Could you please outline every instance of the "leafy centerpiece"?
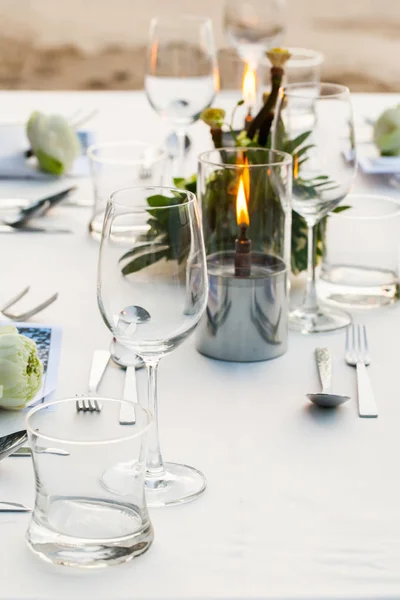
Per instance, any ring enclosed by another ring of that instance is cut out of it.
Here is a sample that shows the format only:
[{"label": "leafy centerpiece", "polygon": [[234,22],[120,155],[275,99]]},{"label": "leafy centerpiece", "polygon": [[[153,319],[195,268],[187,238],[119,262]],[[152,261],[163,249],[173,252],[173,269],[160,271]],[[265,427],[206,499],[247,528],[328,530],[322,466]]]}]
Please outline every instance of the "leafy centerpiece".
[{"label": "leafy centerpiece", "polygon": [[[271,149],[271,131],[275,113],[275,109],[284,74],[284,66],[291,56],[289,50],[276,48],[267,52],[271,65],[271,92],[264,96],[264,104],[256,116],[250,122],[247,118],[242,130],[238,132],[233,129],[233,118],[237,107],[243,104],[243,99],[239,101],[234,109],[230,123],[225,122],[226,115],[223,109],[209,108],[202,112],[201,118],[209,127],[215,149],[219,151],[222,162],[236,161],[238,157],[230,156],[224,149],[226,134],[230,135],[232,146],[252,151],[247,154],[247,158],[253,164],[260,164],[260,158],[257,154],[257,148]],[[202,191],[202,201],[206,203],[207,221],[202,224],[212,229],[214,235],[206,235],[206,254],[232,246],[237,235],[237,226],[235,216],[235,202],[239,181],[236,171],[221,170],[212,174],[206,183],[207,189]],[[174,228],[161,221],[159,214],[152,215],[151,207],[171,205],[171,198],[158,195],[148,199],[150,217],[148,223],[149,229],[133,250],[120,259],[123,263],[122,272],[126,275],[148,266],[162,259],[170,260],[179,258],[178,247],[185,247],[180,240],[174,238]],[[312,180],[307,180],[301,177],[301,167],[307,159],[307,152],[312,146],[308,141],[311,131],[304,132],[294,139],[288,139],[283,123],[279,121],[274,148],[292,155],[295,173],[294,182],[296,193],[311,198],[316,197],[316,189],[323,187],[327,190],[332,183],[327,176],[321,175]],[[292,212],[291,267],[293,274],[297,274],[307,269],[307,226],[302,216]],[[262,229],[265,225],[265,206],[262,201],[253,203],[250,209],[252,213],[251,230],[252,239],[259,242],[261,252],[265,236],[261,230],[258,236],[256,228]],[[198,187],[197,176],[193,176],[187,179],[179,178],[174,179],[175,186],[196,193]],[[324,221],[321,225],[317,241],[317,255],[322,257]],[[159,243],[159,250],[154,252],[154,240]],[[273,218],[274,213],[269,206],[269,219]],[[179,219],[178,210],[174,218]],[[179,203],[179,191],[176,195]],[[341,206],[336,211],[345,209]]]}]

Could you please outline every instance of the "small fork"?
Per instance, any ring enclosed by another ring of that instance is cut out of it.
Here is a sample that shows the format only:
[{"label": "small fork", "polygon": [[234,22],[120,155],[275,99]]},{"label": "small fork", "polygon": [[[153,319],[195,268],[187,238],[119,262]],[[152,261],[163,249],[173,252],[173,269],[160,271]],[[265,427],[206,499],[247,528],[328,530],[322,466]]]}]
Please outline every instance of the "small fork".
[{"label": "small fork", "polygon": [[55,301],[58,297],[58,293],[56,293],[52,296],[38,305],[29,310],[22,313],[13,313],[7,310],[7,309],[13,305],[25,296],[29,291],[31,287],[28,286],[18,294],[10,300],[0,309],[0,313],[4,315],[7,318],[13,321],[25,321],[38,313],[43,310]]},{"label": "small fork", "polygon": [[345,362],[351,366],[355,366],[357,371],[358,399],[358,409],[360,417],[370,417],[375,418],[379,415],[373,392],[369,376],[366,368],[371,362],[369,351],[366,328],[365,325],[349,325],[346,330]]}]

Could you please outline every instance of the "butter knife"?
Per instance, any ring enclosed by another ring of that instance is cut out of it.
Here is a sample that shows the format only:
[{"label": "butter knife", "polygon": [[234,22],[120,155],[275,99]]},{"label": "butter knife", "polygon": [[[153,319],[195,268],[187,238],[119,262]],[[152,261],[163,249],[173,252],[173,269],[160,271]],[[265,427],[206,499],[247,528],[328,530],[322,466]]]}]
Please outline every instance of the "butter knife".
[{"label": "butter knife", "polygon": [[27,225],[18,227],[14,227],[10,225],[0,224],[0,234],[17,233],[46,233],[61,234],[72,233],[72,231],[68,229],[63,228],[49,227],[36,227]]},{"label": "butter knife", "polygon": [[9,502],[4,502],[0,501],[0,513],[5,512],[13,512],[11,513],[20,512],[31,512],[32,509],[23,504],[19,503]]},{"label": "butter knife", "polygon": [[93,355],[91,370],[90,372],[88,389],[89,395],[96,395],[98,392],[98,388],[104,374],[110,358],[110,352],[106,350],[96,350]]},{"label": "butter knife", "polygon": [[121,404],[119,419],[120,425],[133,425],[136,421],[135,409],[133,404],[137,403],[137,396],[136,373],[136,367],[132,365],[126,368],[123,395],[123,399],[131,404],[125,402]]}]

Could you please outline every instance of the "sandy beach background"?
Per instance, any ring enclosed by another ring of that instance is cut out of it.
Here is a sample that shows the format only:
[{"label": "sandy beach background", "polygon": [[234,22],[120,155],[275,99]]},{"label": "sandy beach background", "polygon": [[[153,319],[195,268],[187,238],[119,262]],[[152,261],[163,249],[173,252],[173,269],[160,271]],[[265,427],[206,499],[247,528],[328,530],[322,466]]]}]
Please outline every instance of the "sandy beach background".
[{"label": "sandy beach background", "polygon": [[[0,89],[137,89],[143,87],[144,55],[149,21],[155,15],[202,14],[213,18],[218,46],[221,50],[227,46],[222,27],[223,0],[0,0]],[[326,57],[322,75],[325,79],[349,85],[353,91],[400,91],[400,0],[287,0],[288,27],[285,44],[311,48],[321,51]],[[232,69],[230,56],[223,51],[222,69]]]}]

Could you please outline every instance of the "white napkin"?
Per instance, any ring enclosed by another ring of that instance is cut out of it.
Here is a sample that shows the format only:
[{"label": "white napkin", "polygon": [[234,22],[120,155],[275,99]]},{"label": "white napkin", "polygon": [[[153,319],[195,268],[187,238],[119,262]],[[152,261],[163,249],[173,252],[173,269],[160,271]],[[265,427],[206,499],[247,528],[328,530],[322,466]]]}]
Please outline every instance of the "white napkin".
[{"label": "white napkin", "polygon": [[[357,156],[358,164],[362,171],[367,174],[400,174],[400,157],[396,157],[388,156],[388,157],[377,155],[377,151],[371,143],[367,148],[360,146],[357,147]],[[349,163],[352,159],[352,153],[348,152],[344,154],[345,158]]]}]

